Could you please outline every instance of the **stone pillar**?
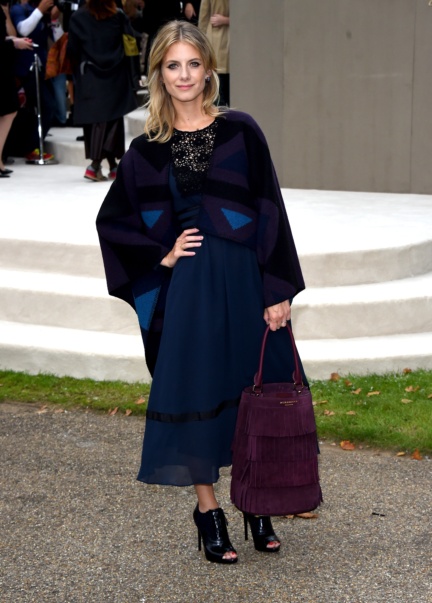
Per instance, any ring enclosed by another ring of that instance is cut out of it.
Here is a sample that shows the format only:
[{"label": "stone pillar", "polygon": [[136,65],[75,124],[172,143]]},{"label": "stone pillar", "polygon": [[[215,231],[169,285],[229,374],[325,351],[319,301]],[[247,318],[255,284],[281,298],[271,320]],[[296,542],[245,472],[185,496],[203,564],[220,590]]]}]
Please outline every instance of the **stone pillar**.
[{"label": "stone pillar", "polygon": [[432,9],[427,0],[267,0],[231,0],[231,106],[251,113],[261,125],[268,139],[281,183],[283,187],[398,192],[432,192],[431,146],[432,136],[431,102],[432,96]]}]

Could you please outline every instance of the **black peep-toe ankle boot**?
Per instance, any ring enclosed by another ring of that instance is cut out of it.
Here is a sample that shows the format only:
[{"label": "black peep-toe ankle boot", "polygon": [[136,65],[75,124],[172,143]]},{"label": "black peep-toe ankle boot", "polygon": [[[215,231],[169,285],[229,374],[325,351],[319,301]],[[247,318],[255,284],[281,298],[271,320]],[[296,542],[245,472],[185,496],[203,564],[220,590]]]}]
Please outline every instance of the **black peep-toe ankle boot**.
[{"label": "black peep-toe ankle boot", "polygon": [[[248,540],[248,523],[250,526],[256,551],[273,553],[280,551],[280,541],[274,532],[271,521],[270,516],[258,516],[251,514],[243,513],[245,533],[245,540]],[[268,545],[273,542],[279,542],[278,546],[269,547]]]},{"label": "black peep-toe ankle boot", "polygon": [[227,564],[232,564],[237,562],[237,557],[233,558],[224,558],[223,556],[230,551],[236,553],[229,539],[227,528],[227,522],[223,510],[220,508],[201,513],[197,505],[193,513],[193,518],[198,530],[198,550],[201,550],[201,544],[203,540],[205,556],[207,560],[213,562]]}]

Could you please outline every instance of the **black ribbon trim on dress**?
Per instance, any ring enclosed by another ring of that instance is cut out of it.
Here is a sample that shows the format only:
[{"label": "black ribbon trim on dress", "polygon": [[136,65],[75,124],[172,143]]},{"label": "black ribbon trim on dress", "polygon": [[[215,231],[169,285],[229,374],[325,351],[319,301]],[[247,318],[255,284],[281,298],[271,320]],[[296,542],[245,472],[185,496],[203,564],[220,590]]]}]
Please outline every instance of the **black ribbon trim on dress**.
[{"label": "black ribbon trim on dress", "polygon": [[147,410],[146,419],[162,422],[171,423],[179,423],[197,421],[204,421],[213,419],[220,415],[225,410],[237,407],[240,401],[240,397],[235,399],[222,401],[214,410],[203,412],[196,412],[180,413],[176,414],[172,413],[163,413]]}]

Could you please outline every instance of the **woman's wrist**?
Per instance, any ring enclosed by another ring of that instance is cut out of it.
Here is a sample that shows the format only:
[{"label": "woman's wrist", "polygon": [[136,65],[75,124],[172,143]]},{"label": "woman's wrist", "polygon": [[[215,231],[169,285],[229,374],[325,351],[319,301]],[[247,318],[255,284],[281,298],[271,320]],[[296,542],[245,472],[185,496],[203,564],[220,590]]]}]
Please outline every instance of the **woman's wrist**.
[{"label": "woman's wrist", "polygon": [[169,260],[170,253],[169,253],[161,260],[160,265],[169,268],[173,268],[173,263]]}]

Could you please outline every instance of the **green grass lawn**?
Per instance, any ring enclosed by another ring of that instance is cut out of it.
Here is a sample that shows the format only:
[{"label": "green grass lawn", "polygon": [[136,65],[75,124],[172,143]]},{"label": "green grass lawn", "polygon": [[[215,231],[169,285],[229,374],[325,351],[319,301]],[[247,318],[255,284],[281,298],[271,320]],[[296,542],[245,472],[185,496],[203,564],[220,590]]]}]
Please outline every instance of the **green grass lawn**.
[{"label": "green grass lawn", "polygon": [[418,449],[423,452],[432,452],[432,372],[419,370],[400,374],[357,376],[353,375],[335,380],[313,382],[311,387],[314,401],[318,430],[320,437],[337,441],[348,440],[381,448],[411,451]]},{"label": "green grass lawn", "polygon": [[[349,440],[356,445],[367,445],[384,449],[411,452],[416,449],[425,454],[432,453],[432,371],[417,371],[395,374],[339,377],[334,375],[333,380],[313,381],[311,387],[320,439],[335,441]],[[101,382],[85,379],[63,378],[42,374],[34,376],[10,371],[0,371],[0,401],[30,402],[46,405],[56,404],[68,408],[82,407],[107,412],[117,409],[119,413],[141,415],[145,413],[150,386],[146,384],[130,384],[118,381]]]}]

